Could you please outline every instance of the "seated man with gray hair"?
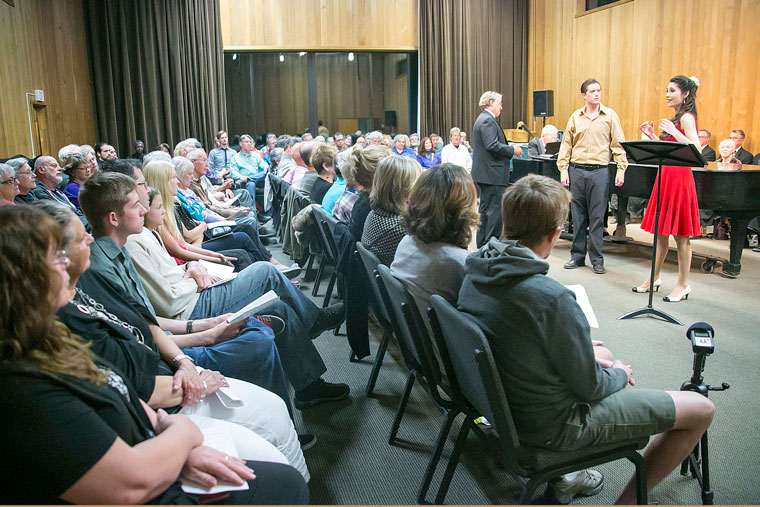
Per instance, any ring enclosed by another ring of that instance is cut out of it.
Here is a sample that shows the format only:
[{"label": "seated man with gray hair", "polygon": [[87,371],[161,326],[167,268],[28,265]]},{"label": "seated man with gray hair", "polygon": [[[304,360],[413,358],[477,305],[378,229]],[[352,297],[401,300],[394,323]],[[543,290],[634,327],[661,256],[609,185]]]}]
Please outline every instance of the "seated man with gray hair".
[{"label": "seated man with gray hair", "polygon": [[35,162],[34,171],[37,177],[37,183],[35,188],[28,193],[34,197],[30,200],[39,200],[48,199],[55,200],[71,208],[83,224],[88,232],[92,230],[83,212],[74,205],[58,187],[63,179],[62,174],[62,169],[56,159],[50,156],[39,156]]},{"label": "seated man with gray hair", "polygon": [[443,147],[441,154],[441,163],[452,163],[461,166],[470,171],[472,167],[472,158],[468,149],[462,144],[461,131],[458,127],[453,127],[450,131],[450,143]]},{"label": "seated man with gray hair", "polygon": [[230,167],[231,176],[234,181],[244,186],[248,191],[253,199],[256,200],[256,187],[263,189],[264,183],[264,178],[268,172],[269,166],[263,159],[254,149],[254,143],[251,135],[243,134],[240,138],[240,151],[234,155]]},{"label": "seated man with gray hair", "polygon": [[552,142],[556,142],[558,138],[558,128],[552,125],[545,125],[542,130],[540,138],[531,139],[528,144],[528,156],[533,157],[545,154],[546,152],[546,145]]}]

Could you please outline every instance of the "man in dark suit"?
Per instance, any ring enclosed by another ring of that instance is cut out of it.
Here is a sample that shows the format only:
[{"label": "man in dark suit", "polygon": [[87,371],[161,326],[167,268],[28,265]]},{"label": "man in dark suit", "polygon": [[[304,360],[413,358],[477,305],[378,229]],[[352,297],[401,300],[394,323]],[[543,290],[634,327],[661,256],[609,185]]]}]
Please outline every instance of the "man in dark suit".
[{"label": "man in dark suit", "polygon": [[753,165],[760,165],[760,153],[758,153],[754,158],[752,164]]},{"label": "man in dark suit", "polygon": [[558,137],[558,129],[552,125],[545,125],[542,130],[540,138],[535,138],[530,140],[528,146],[528,156],[533,157],[545,154],[547,143],[556,142]]},{"label": "man in dark suit", "polygon": [[700,143],[702,150],[702,155],[706,162],[712,162],[716,161],[716,152],[709,145],[711,137],[710,131],[706,130],[699,130],[698,133]]},{"label": "man in dark suit", "polygon": [[502,94],[487,90],[480,98],[479,105],[481,112],[474,125],[472,133],[473,160],[471,175],[478,188],[480,200],[479,210],[481,221],[476,240],[478,248],[487,243],[492,236],[500,237],[502,232],[501,197],[509,182],[509,160],[514,156],[522,156],[522,149],[518,146],[509,146],[497,119],[502,109]]},{"label": "man in dark suit", "polygon": [[736,147],[735,155],[743,164],[748,165],[752,164],[753,160],[753,155],[742,147],[742,145],[745,139],[745,134],[743,130],[735,129],[731,131],[729,137],[735,143]]}]

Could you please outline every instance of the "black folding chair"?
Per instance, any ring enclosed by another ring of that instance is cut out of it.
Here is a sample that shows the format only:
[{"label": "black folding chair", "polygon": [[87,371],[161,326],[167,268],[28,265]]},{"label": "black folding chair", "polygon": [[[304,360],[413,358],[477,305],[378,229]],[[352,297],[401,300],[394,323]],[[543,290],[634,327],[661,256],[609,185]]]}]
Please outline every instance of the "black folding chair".
[{"label": "black folding chair", "polygon": [[[337,221],[333,216],[328,214],[318,205],[313,205],[312,208],[317,225],[319,236],[321,240],[322,255],[312,294],[316,298],[321,281],[321,277],[326,266],[337,266],[338,256],[337,248],[334,237],[334,232]],[[328,306],[337,278],[337,269],[333,269],[324,298],[323,307]]]},{"label": "black folding chair", "polygon": [[406,348],[405,360],[410,371],[402,398],[396,413],[389,438],[389,444],[394,443],[415,380],[423,379],[421,383],[437,405],[447,416],[439,432],[433,454],[424,475],[418,494],[418,503],[425,503],[425,498],[448,436],[451,426],[459,411],[450,399],[442,397],[441,392],[450,397],[448,385],[444,383],[426,326],[411,295],[401,282],[392,275],[388,267],[380,263],[376,268],[380,278],[380,287],[397,337],[403,352]]},{"label": "black folding chair", "polygon": [[648,438],[641,439],[569,452],[559,452],[523,445],[519,440],[499,373],[496,367],[488,341],[482,331],[472,319],[460,312],[439,295],[431,297],[431,307],[428,311],[433,329],[440,347],[448,348],[449,364],[444,363],[448,375],[456,378],[450,382],[455,403],[460,405],[466,416],[435,500],[436,505],[443,503],[470,429],[474,426],[474,418],[476,414],[485,416],[497,432],[498,451],[504,460],[506,469],[516,477],[522,488],[518,504],[529,503],[538,486],[557,476],[623,458],[627,459],[635,465],[637,500],[639,504],[647,504],[647,473],[645,459],[636,451],[646,446]]}]

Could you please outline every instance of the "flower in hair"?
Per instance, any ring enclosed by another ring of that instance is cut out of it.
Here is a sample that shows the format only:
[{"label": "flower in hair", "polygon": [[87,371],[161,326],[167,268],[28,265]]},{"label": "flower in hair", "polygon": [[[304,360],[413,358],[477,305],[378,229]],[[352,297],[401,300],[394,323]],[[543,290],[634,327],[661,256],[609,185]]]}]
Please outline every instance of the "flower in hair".
[{"label": "flower in hair", "polygon": [[690,76],[689,78],[693,83],[696,86],[694,87],[698,87],[700,86],[700,82],[698,78],[695,76]]}]

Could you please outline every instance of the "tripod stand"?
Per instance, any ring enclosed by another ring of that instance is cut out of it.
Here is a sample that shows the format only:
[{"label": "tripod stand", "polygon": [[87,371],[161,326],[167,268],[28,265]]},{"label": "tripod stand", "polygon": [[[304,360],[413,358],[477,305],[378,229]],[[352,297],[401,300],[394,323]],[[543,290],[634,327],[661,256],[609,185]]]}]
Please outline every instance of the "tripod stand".
[{"label": "tripod stand", "polygon": [[[681,475],[686,476],[690,470],[692,477],[697,479],[700,486],[703,505],[713,505],[713,492],[710,487],[708,440],[707,430],[702,436],[700,441],[692,452],[682,464],[680,471]],[[702,374],[708,353],[695,350],[692,376],[689,381],[682,384],[680,391],[693,391],[708,397],[708,391],[722,391],[731,387],[724,381],[719,388],[704,384]]]}]

